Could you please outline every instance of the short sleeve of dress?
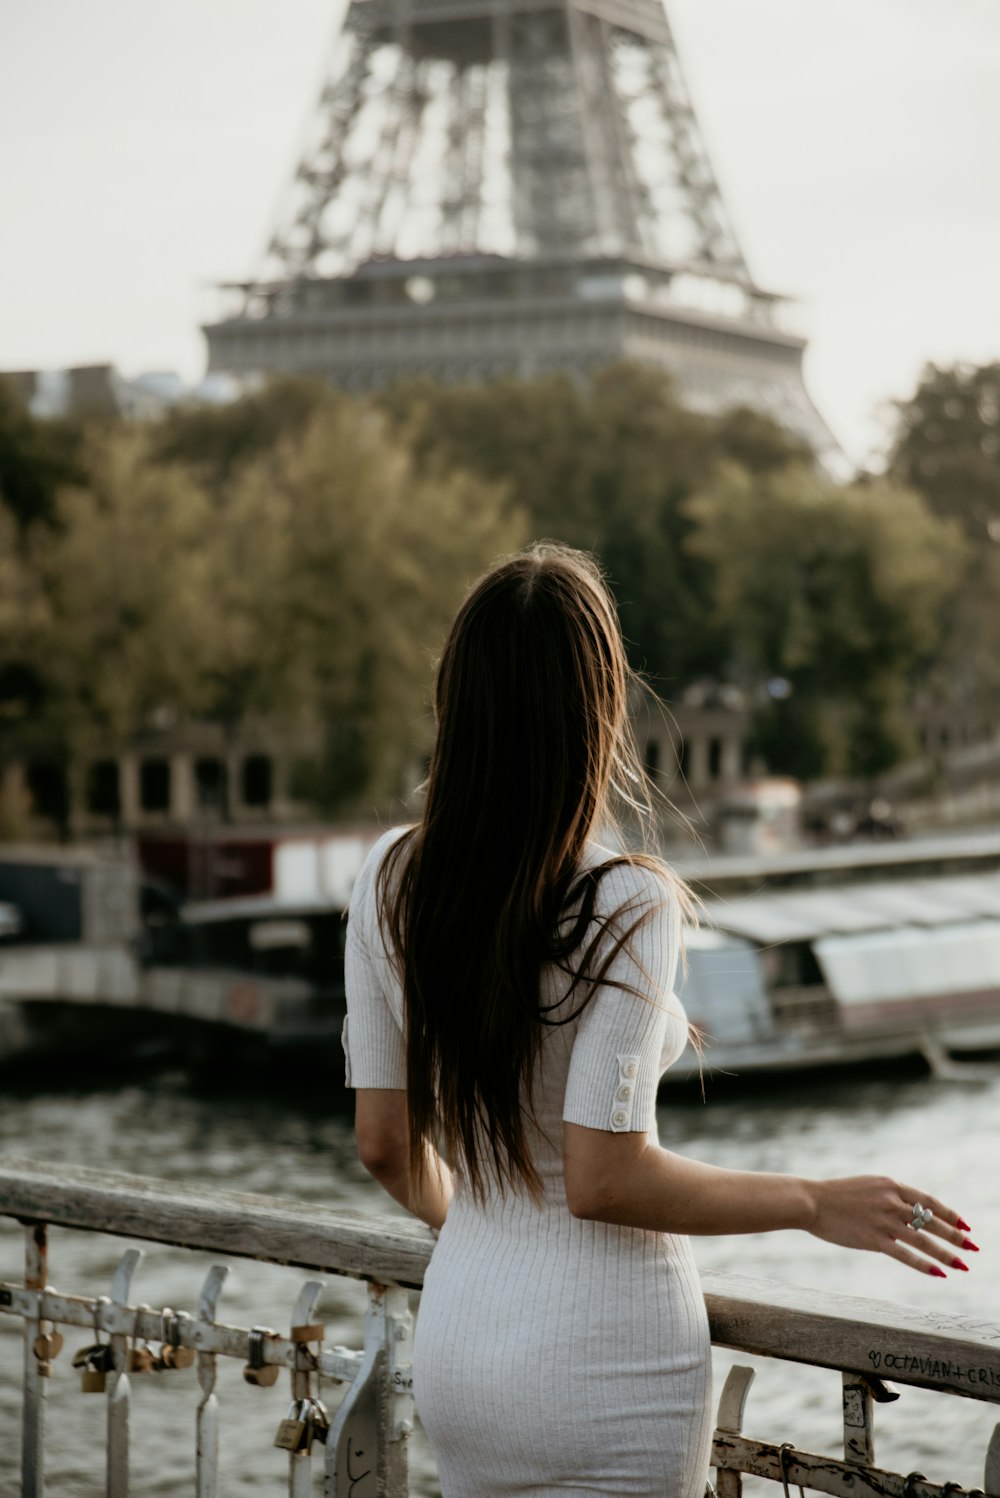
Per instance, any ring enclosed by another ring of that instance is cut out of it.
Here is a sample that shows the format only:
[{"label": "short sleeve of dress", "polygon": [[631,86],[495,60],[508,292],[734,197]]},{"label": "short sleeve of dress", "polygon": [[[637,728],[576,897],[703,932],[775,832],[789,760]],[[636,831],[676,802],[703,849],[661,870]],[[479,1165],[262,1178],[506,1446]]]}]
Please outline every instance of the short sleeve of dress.
[{"label": "short sleeve of dress", "polygon": [[627,907],[619,923],[624,930],[645,913],[649,917],[628,939],[581,1016],[573,1043],[563,1109],[563,1121],[612,1132],[646,1132],[655,1129],[655,1103],[668,1027],[678,1025],[680,1009],[672,999],[680,942],[680,908],[676,897],[656,874],[642,867],[619,866],[602,877],[599,910],[607,916],[621,906]]},{"label": "short sleeve of dress", "polygon": [[369,855],[357,879],[350,903],[345,953],[345,981],[347,1012],[343,1028],[346,1085],[351,1088],[406,1089],[406,1077],[402,995],[399,980],[384,948],[378,926],[376,899],[376,875],[382,857],[397,833],[381,838]]}]

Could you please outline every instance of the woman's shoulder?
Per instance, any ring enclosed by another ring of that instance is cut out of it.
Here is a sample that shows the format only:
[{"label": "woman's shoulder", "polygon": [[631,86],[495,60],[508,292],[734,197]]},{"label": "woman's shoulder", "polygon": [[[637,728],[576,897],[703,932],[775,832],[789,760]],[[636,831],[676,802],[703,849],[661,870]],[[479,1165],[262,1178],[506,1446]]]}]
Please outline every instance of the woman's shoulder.
[{"label": "woman's shoulder", "polygon": [[623,853],[590,840],[586,846],[580,865],[580,873],[598,880],[598,906],[603,908],[611,901],[614,905],[633,900],[642,905],[650,903],[663,904],[676,897],[678,881],[666,863],[651,855]]},{"label": "woman's shoulder", "polygon": [[593,891],[592,920],[605,929],[621,934],[652,921],[658,928],[662,919],[672,928],[680,927],[684,919],[685,903],[679,879],[662,860],[645,855],[625,854],[589,842],[580,866],[581,878],[596,881]]},{"label": "woman's shoulder", "polygon": [[378,874],[388,853],[411,828],[405,825],[389,828],[380,835],[368,851],[354,884],[348,908],[348,916],[354,920],[375,907]]}]

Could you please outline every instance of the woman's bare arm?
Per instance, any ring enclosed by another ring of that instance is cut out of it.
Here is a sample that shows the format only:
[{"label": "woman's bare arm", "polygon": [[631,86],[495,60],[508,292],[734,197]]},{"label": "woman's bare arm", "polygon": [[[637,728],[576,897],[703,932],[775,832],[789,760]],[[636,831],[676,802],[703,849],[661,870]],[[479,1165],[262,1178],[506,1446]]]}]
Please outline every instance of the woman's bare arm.
[{"label": "woman's bare arm", "polygon": [[356,1090],[356,1113],[355,1124],[359,1155],[364,1166],[393,1198],[434,1229],[439,1229],[444,1221],[452,1193],[451,1173],[435,1150],[427,1149],[426,1166],[416,1187],[411,1183],[409,1171],[409,1135],[405,1089],[360,1089]]},{"label": "woman's bare arm", "polygon": [[[973,1248],[958,1214],[929,1195],[882,1176],[865,1176],[819,1181],[794,1176],[719,1169],[664,1150],[642,1133],[614,1133],[568,1123],[564,1124],[564,1174],[568,1206],[573,1216],[649,1230],[694,1235],[754,1233],[785,1228],[803,1229],[824,1240],[847,1247],[882,1252],[917,1270],[940,1275],[939,1264],[966,1269],[954,1249]],[[928,1228],[918,1233],[908,1226],[917,1200],[935,1214]]]}]

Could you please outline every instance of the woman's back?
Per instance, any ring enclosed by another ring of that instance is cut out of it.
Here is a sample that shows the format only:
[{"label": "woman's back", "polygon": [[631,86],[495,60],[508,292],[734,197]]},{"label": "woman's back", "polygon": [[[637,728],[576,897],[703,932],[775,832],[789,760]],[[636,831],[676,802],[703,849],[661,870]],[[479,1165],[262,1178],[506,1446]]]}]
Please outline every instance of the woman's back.
[{"label": "woman's back", "polygon": [[[487,1166],[485,1198],[478,1200],[457,1168],[455,1194],[428,1272],[418,1322],[414,1370],[418,1410],[431,1436],[447,1498],[602,1493],[700,1498],[707,1463],[709,1343],[703,1301],[686,1239],[577,1219],[567,1210],[562,1161],[562,1122],[615,1132],[655,1131],[656,1086],[663,1069],[682,1051],[687,1033],[683,1012],[673,993],[680,919],[662,881],[647,868],[617,864],[599,879],[591,937],[623,906],[640,924],[592,994],[553,962],[542,969],[538,1001],[546,1018],[525,1107],[525,1142],[543,1192],[505,1190]],[[377,924],[377,867],[398,834],[387,834],[372,852],[352,900],[348,953],[349,1018],[345,1047],[353,1086],[403,1088],[406,1082],[402,988]],[[580,870],[597,867],[612,855],[590,844]],[[611,946],[616,938],[611,926],[602,937]]]}]

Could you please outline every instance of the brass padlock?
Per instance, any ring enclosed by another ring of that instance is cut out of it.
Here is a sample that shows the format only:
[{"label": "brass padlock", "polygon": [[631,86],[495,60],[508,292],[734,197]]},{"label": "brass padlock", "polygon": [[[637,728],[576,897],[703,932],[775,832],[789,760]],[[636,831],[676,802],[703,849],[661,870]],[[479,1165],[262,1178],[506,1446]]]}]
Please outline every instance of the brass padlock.
[{"label": "brass padlock", "polygon": [[312,1439],[326,1444],[331,1424],[329,1413],[322,1401],[317,1398],[311,1401],[313,1410],[312,1429],[311,1433]]},{"label": "brass padlock", "polygon": [[114,1371],[114,1355],[110,1344],[97,1344],[89,1350],[89,1356],[85,1365],[81,1381],[82,1391],[86,1393],[105,1393],[107,1374]]},{"label": "brass padlock", "polygon": [[290,1338],[292,1342],[297,1343],[322,1342],[325,1335],[325,1325],[318,1323],[314,1323],[291,1327]]},{"label": "brass padlock", "polygon": [[275,1334],[269,1328],[255,1327],[248,1332],[248,1360],[243,1370],[244,1379],[251,1385],[265,1387],[273,1386],[279,1377],[280,1369],[277,1365],[265,1364],[263,1360],[264,1338]]},{"label": "brass padlock", "polygon": [[141,1347],[137,1346],[130,1350],[128,1362],[128,1371],[132,1373],[143,1374],[153,1371],[155,1362],[154,1354],[148,1344],[144,1343]]},{"label": "brass padlock", "polygon": [[57,1357],[64,1343],[62,1335],[56,1330],[46,1333],[41,1333],[33,1341],[33,1353],[38,1362],[38,1372],[40,1376],[47,1377],[51,1375],[51,1360]]},{"label": "brass padlock", "polygon": [[305,1401],[296,1399],[289,1407],[288,1415],[280,1422],[274,1442],[275,1447],[291,1452],[295,1452],[301,1449],[306,1436],[307,1422],[301,1415]]},{"label": "brass padlock", "polygon": [[164,1308],[161,1317],[161,1330],[162,1346],[154,1366],[157,1370],[189,1368],[195,1362],[197,1354],[194,1349],[182,1346],[180,1340],[182,1319],[188,1319],[181,1313],[175,1313],[171,1308]]}]

